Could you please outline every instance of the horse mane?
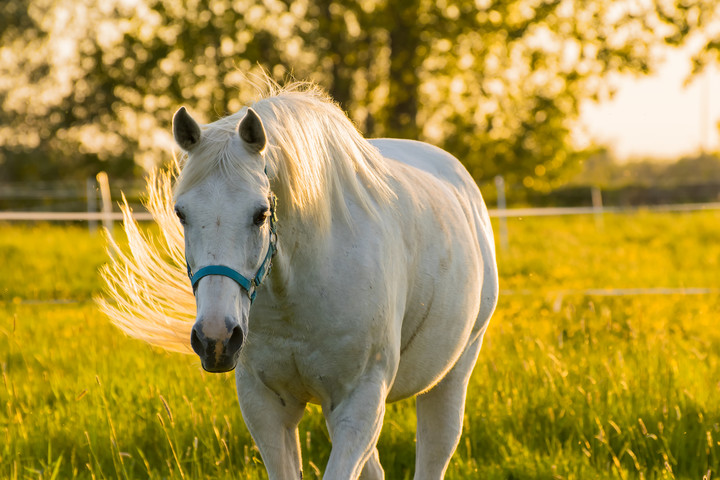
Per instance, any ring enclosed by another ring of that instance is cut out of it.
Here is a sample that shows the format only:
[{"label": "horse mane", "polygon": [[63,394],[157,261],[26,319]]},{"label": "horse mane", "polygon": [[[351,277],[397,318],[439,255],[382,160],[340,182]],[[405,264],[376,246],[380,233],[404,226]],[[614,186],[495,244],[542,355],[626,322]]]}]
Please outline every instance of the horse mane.
[{"label": "horse mane", "polygon": [[[394,193],[386,181],[390,175],[385,161],[377,149],[364,139],[350,120],[328,95],[313,83],[295,82],[282,87],[265,76],[263,97],[251,105],[263,122],[267,135],[266,169],[273,188],[287,214],[302,217],[324,231],[329,227],[334,211],[347,221],[349,214],[344,197],[350,194],[358,204],[372,214],[376,205],[384,205],[394,199]],[[244,161],[243,149],[237,140],[237,126],[248,109],[243,109],[202,127],[203,137],[193,154],[191,161],[186,153],[180,157],[181,173],[174,191],[176,196],[190,189],[209,174],[219,168],[230,178],[237,176],[244,178],[249,174]]]},{"label": "horse mane", "polygon": [[[96,299],[100,308],[114,324],[129,335],[170,351],[191,353],[189,342],[191,329],[195,319],[195,301],[186,274],[183,233],[175,214],[173,197],[191,188],[212,172],[221,169],[225,174],[245,177],[248,173],[236,136],[236,126],[247,111],[243,109],[203,127],[203,138],[191,160],[183,153],[169,169],[148,175],[146,206],[159,227],[159,234],[150,229],[143,231],[132,217],[132,211],[125,200],[122,206],[127,246],[121,246],[107,231],[110,262],[100,270],[106,286],[106,297]],[[267,171],[273,189],[278,197],[282,215],[299,216],[317,226],[319,231],[328,231],[331,221],[349,221],[349,214],[344,196],[351,195],[357,203],[371,214],[394,199],[394,193],[388,184],[390,174],[380,153],[364,139],[340,108],[321,90],[313,84],[297,82],[281,87],[266,76],[262,80],[265,92],[252,106],[263,121],[268,136]],[[333,219],[335,212],[342,218]]]}]

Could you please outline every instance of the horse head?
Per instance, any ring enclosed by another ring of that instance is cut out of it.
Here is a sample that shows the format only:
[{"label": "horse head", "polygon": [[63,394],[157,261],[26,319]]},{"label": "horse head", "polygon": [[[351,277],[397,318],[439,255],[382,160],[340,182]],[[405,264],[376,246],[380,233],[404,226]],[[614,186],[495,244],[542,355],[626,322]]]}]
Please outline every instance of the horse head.
[{"label": "horse head", "polygon": [[255,289],[267,275],[275,248],[275,203],[266,172],[265,157],[267,138],[262,121],[254,110],[248,109],[240,121],[232,124],[209,125],[202,129],[182,106],[173,117],[174,140],[187,156],[175,189],[175,211],[184,229],[185,251],[188,273],[195,294],[197,316],[191,332],[191,346],[200,358],[204,369],[211,372],[222,372],[234,369],[248,331],[249,312],[256,293]]}]

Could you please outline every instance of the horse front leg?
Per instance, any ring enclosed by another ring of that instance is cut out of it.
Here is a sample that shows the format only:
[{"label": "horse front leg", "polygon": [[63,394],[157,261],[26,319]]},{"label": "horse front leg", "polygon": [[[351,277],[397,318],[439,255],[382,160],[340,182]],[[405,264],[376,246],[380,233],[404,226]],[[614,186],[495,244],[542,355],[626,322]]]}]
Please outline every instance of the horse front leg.
[{"label": "horse front leg", "polygon": [[373,452],[366,462],[364,467],[360,476],[360,480],[385,480],[384,472],[380,463],[379,458],[379,453],[377,447],[375,447]]},{"label": "horse front leg", "polygon": [[[381,430],[385,409],[385,401],[387,390],[385,382],[377,375],[360,382],[349,394],[336,405],[323,406],[327,424],[332,443],[331,454],[323,478],[337,480],[356,480],[363,474],[362,478],[383,479],[384,475],[377,457],[376,444]],[[368,461],[369,465],[365,468]]]},{"label": "horse front leg", "polygon": [[239,368],[236,371],[237,391],[242,415],[248,429],[259,450],[267,471],[269,480],[298,480],[303,478],[298,429],[298,424],[304,412],[305,404],[290,398],[284,398],[268,388],[258,379]]}]

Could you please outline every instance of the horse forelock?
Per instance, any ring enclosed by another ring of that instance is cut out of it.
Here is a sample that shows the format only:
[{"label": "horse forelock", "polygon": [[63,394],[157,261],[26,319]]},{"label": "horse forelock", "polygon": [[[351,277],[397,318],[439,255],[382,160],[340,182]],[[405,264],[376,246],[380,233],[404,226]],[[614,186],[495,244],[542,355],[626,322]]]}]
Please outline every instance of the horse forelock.
[{"label": "horse forelock", "polygon": [[[304,83],[294,83],[284,87],[268,82],[266,95],[251,106],[262,119],[268,138],[268,148],[266,154],[266,168],[273,187],[280,199],[281,208],[287,209],[291,215],[305,217],[321,228],[328,227],[335,213],[347,220],[349,216],[343,195],[351,195],[360,206],[373,213],[376,206],[386,204],[395,197],[388,183],[390,173],[380,153],[362,137],[353,124],[336,104],[315,85]],[[247,154],[238,140],[236,127],[248,109],[244,109],[204,126],[202,140],[193,150],[192,159],[185,155],[180,159],[181,172],[174,190],[176,196],[191,189],[210,174],[219,170],[231,178],[248,179],[253,170],[247,161]]]},{"label": "horse forelock", "polygon": [[201,126],[202,136],[200,142],[193,148],[192,156],[185,152],[181,154],[178,160],[180,171],[173,192],[176,197],[192,189],[210,175],[219,171],[230,179],[242,179],[249,178],[252,172],[251,165],[247,162],[246,154],[240,146],[236,128],[239,121],[247,109],[243,108],[240,112],[223,118],[210,124]]}]

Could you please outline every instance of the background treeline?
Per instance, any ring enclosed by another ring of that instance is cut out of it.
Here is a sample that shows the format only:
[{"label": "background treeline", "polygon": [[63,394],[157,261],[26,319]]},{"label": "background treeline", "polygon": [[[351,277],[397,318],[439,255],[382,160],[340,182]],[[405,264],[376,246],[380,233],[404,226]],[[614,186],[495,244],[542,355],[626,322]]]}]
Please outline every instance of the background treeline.
[{"label": "background treeline", "polygon": [[[582,162],[576,175],[572,176],[566,184],[556,188],[547,190],[529,189],[522,185],[507,185],[508,206],[590,206],[592,202],[592,188],[598,189],[601,193],[603,205],[620,207],[650,205],[714,202],[720,202],[720,158],[717,154],[702,153],[672,161],[650,158],[618,162],[607,149],[600,149]],[[487,188],[484,193],[488,201],[495,202],[495,191]]]},{"label": "background treeline", "polygon": [[717,58],[720,42],[704,33],[720,19],[720,7],[715,0],[642,2],[551,0],[364,0],[356,2],[321,0],[143,0],[6,0],[0,4],[0,181],[83,179],[105,169],[112,178],[132,178],[169,159],[172,143],[169,133],[172,113],[183,103],[201,120],[211,121],[252,101],[258,94],[247,79],[264,69],[280,82],[290,77],[312,80],[324,86],[366,135],[416,138],[440,145],[462,160],[479,183],[485,184],[501,173],[509,184],[544,191],[562,186],[587,164],[598,149],[578,149],[571,140],[581,101],[611,96],[610,73],[651,73],[660,46],[682,46],[691,38],[704,38],[695,54],[695,71]]},{"label": "background treeline", "polygon": [[[509,207],[567,207],[592,205],[592,189],[598,189],[601,193],[603,206],[624,207],[671,204],[720,202],[720,157],[712,154],[701,154],[672,161],[661,162],[656,159],[643,159],[619,163],[608,150],[600,149],[577,166],[578,171],[566,184],[550,189],[531,189],[521,183],[505,184],[506,202]],[[99,208],[94,177],[83,180],[70,178],[63,180],[43,181],[31,180],[7,183],[0,182],[0,210],[55,211],[84,211],[87,207],[95,210]],[[119,199],[123,194],[136,211],[143,211],[142,199],[145,194],[145,182],[140,179],[113,179],[110,185],[112,199]],[[483,190],[484,197],[490,207],[495,207],[497,203],[496,185],[485,184]]]}]

